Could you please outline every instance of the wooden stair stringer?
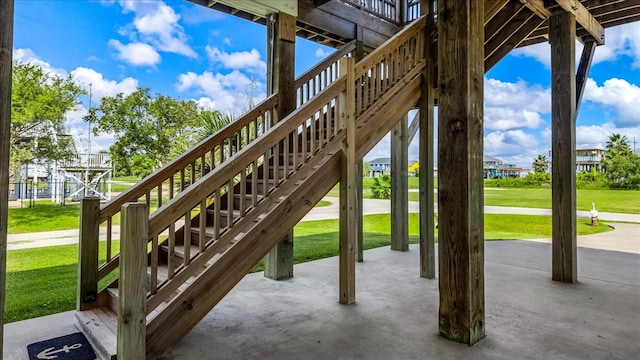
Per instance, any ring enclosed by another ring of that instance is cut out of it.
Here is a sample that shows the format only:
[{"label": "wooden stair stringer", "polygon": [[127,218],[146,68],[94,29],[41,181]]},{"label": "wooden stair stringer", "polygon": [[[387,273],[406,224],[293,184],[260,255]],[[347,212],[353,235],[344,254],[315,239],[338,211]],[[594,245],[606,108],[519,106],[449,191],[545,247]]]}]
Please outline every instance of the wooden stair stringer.
[{"label": "wooden stair stringer", "polygon": [[[285,199],[270,203],[272,207],[255,222],[251,229],[246,229],[245,237],[227,251],[217,264],[204,271],[190,286],[191,296],[178,296],[156,317],[147,326],[147,350],[150,357],[161,356],[193,328],[271,249],[287,233],[288,229],[296,225],[311,209],[340,180],[341,144],[344,134],[340,134],[332,140],[332,144],[323,150],[324,154],[321,160],[304,165],[313,168],[311,173],[306,175],[304,179],[289,178],[276,191],[283,195],[272,194]],[[415,107],[420,97],[420,77],[416,76],[413,80],[400,85],[401,89],[391,96],[386,103],[373,111],[363,113],[362,119],[366,126],[361,126],[357,135],[357,157],[362,158],[401,118],[394,119],[394,114],[405,113]],[[167,328],[168,323],[173,326],[170,332]]]},{"label": "wooden stair stringer", "polygon": [[190,286],[189,291],[175,297],[170,304],[147,325],[147,356],[153,358],[160,356],[191,330],[282,238],[286,232],[304,217],[313,207],[340,179],[340,143],[336,140],[332,152],[325,150],[318,160],[305,164],[307,174],[301,179],[295,175],[282,184],[269,198],[274,197],[270,204],[264,204],[269,208],[258,221],[253,222],[250,229],[245,229],[245,236],[232,247],[212,266],[195,279]]}]

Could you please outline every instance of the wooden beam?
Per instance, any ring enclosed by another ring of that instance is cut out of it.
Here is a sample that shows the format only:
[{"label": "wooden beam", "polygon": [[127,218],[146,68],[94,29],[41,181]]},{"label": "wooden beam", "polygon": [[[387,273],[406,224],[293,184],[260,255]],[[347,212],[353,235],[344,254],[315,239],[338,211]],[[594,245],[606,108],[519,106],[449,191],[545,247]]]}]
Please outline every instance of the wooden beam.
[{"label": "wooden beam", "polygon": [[121,215],[121,243],[118,305],[117,344],[117,359],[146,359],[146,323],[147,269],[148,219],[147,205],[143,203],[127,203],[122,206]]},{"label": "wooden beam", "polygon": [[399,251],[409,251],[408,228],[408,175],[407,177],[408,159],[407,126],[408,116],[404,115],[400,121],[395,125],[391,134],[391,249]]},{"label": "wooden beam", "polygon": [[100,204],[100,197],[84,197],[81,202],[78,259],[77,294],[77,303],[76,310],[81,311],[88,310],[97,307],[98,277],[98,267]]},{"label": "wooden beam", "polygon": [[580,1],[574,0],[556,0],[557,3],[568,13],[572,14],[577,22],[590,34],[598,45],[604,45],[604,30],[602,26],[589,11],[584,6]]},{"label": "wooden beam", "polygon": [[438,0],[438,33],[439,103],[438,158],[439,183],[438,194],[439,224],[439,291],[440,295],[439,330],[441,335],[455,341],[473,345],[485,336],[484,276],[483,168],[483,104],[484,50],[483,1],[469,0]]},{"label": "wooden beam", "polygon": [[355,72],[354,68],[355,62],[353,58],[345,57],[339,62],[340,76],[346,76],[346,90],[340,94],[338,101],[338,111],[343,129],[346,135],[342,145],[342,153],[340,187],[339,252],[339,302],[343,304],[350,304],[355,303],[355,264],[356,260],[355,251],[357,231],[356,186],[356,155],[355,100]]},{"label": "wooden beam", "polygon": [[485,71],[489,71],[494,66],[512,50],[520,45],[524,39],[525,39],[537,28],[545,21],[534,15],[532,15],[521,27],[510,36],[508,38],[505,42],[501,43],[497,49],[490,49],[487,45],[485,54],[486,58],[485,63]]},{"label": "wooden beam", "polygon": [[576,178],[575,151],[576,78],[575,73],[575,38],[576,24],[574,16],[569,13],[562,13],[551,17],[549,23],[549,33],[551,48],[552,128],[552,258],[552,276],[553,280],[571,283],[577,282],[576,212],[576,193],[575,182]]},{"label": "wooden beam", "polygon": [[[268,60],[267,91],[268,95],[279,93],[279,102],[275,116],[275,123],[296,109],[295,71],[294,67],[295,61],[295,42],[296,20],[293,16],[283,13],[268,15],[267,22]],[[294,244],[293,227],[288,233],[269,253],[265,258],[265,265],[264,276],[271,279],[278,280],[287,279],[293,277],[293,250]]]},{"label": "wooden beam", "polygon": [[0,1],[0,360],[2,360],[4,317],[4,308],[6,292],[6,261],[8,226],[8,199],[10,143],[11,106],[12,72],[13,29],[14,19],[14,0]]},{"label": "wooden beam", "polygon": [[[435,203],[434,194],[434,136],[435,82],[436,78],[432,69],[437,59],[435,40],[432,35],[435,31],[435,14],[430,11],[425,32],[425,57],[426,63],[422,73],[421,96],[419,115],[420,134],[419,143],[419,161],[420,165],[419,184],[420,242],[420,276],[429,279],[434,279],[436,275],[435,268],[435,232],[434,207]],[[435,0],[422,0],[422,5],[429,4],[428,9],[432,10]]]},{"label": "wooden beam", "polygon": [[415,113],[413,117],[409,122],[409,125],[407,135],[407,143],[410,144],[413,140],[419,128],[420,128],[419,113]]},{"label": "wooden beam", "polygon": [[596,46],[595,42],[591,41],[585,43],[583,49],[578,68],[576,75],[576,116],[577,116],[582,98],[588,75],[594,55]]},{"label": "wooden beam", "polygon": [[548,19],[551,15],[551,13],[546,7],[543,0],[518,0],[522,3],[539,17],[542,19]]}]

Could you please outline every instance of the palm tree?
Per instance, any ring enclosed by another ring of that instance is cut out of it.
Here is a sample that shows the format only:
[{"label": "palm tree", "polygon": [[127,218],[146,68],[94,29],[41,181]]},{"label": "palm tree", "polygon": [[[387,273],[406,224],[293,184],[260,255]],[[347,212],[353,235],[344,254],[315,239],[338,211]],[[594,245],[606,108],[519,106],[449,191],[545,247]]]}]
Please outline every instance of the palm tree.
[{"label": "palm tree", "polygon": [[616,155],[620,155],[625,156],[629,155],[631,151],[629,146],[627,137],[617,133],[611,135],[606,145],[607,151],[611,156]]},{"label": "palm tree", "polygon": [[212,111],[203,111],[199,114],[198,118],[197,131],[197,141],[201,141],[207,138],[229,124],[234,121],[234,117],[229,113],[224,114],[217,110]]},{"label": "palm tree", "polygon": [[547,157],[543,155],[538,155],[538,157],[534,160],[533,164],[534,172],[537,173],[546,173],[548,169],[549,165],[549,163]]}]

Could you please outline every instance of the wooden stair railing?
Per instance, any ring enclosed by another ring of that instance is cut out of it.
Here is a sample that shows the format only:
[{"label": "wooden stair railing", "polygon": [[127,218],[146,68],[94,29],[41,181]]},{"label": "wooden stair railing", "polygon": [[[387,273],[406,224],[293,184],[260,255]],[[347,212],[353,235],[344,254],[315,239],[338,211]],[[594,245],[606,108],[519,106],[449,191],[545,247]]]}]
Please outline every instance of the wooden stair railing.
[{"label": "wooden stair railing", "polygon": [[[350,69],[354,72],[356,94],[346,94],[346,75],[338,78],[284,119],[165,203],[148,217],[148,280],[140,282],[148,291],[146,340],[147,358],[156,358],[166,352],[208,313],[277,242],[283,235],[281,230],[295,225],[340,178],[341,145],[344,140],[342,99],[356,98],[357,157],[361,158],[394,124],[392,113],[409,111],[419,99],[420,73],[424,64],[423,32],[426,22],[422,17]],[[118,298],[118,289],[110,288],[100,294],[99,304],[102,308],[78,314],[78,322],[88,326],[97,318],[113,325]]]},{"label": "wooden stair railing", "polygon": [[[93,223],[97,221],[100,225],[96,234],[89,234],[105,242],[104,254],[100,257],[106,259],[99,265],[98,280],[104,279],[119,266],[119,255],[114,242],[119,236],[118,226],[121,206],[128,202],[144,201],[151,214],[191,185],[201,180],[204,175],[227,161],[231,156],[250,144],[269,130],[272,125],[273,113],[278,102],[278,95],[274,94],[235,121],[196,145],[184,154],[171,161],[160,169],[142,180],[100,208],[98,219],[88,216],[81,220],[86,228],[97,228]],[[351,56],[356,49],[356,41],[352,41],[336,51],[296,79],[295,86],[297,97],[297,105],[301,106],[337,79],[338,70],[338,60],[345,56]],[[79,305],[83,302],[92,303],[96,290],[90,285],[88,289],[80,289],[79,294],[86,294],[78,299]]]}]

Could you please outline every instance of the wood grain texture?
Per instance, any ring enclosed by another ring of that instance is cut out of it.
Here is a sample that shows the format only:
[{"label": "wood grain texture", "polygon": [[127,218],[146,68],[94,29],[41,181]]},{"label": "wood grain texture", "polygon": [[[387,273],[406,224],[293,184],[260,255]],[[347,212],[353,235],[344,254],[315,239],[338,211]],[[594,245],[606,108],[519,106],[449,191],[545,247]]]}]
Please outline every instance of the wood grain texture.
[{"label": "wood grain texture", "polygon": [[[268,78],[271,85],[267,88],[270,94],[279,93],[279,101],[275,119],[276,123],[294,110],[296,106],[295,58],[295,17],[282,13],[270,15],[267,20],[268,30],[268,54],[276,55],[269,62]],[[294,265],[293,256],[294,239],[293,228],[291,228],[286,235],[271,251],[265,258],[265,265],[264,276],[271,279],[278,280],[287,279],[293,277],[293,269]]]},{"label": "wood grain texture", "polygon": [[438,192],[439,224],[439,283],[440,293],[439,330],[443,336],[458,342],[474,344],[485,336],[484,323],[485,316],[484,297],[484,244],[482,163],[483,159],[483,119],[484,29],[483,2],[472,0],[438,1],[439,126],[438,155],[439,187]]},{"label": "wood grain texture", "polygon": [[13,28],[14,18],[14,0],[6,0],[0,2],[0,291],[0,360],[2,360],[3,336],[4,312],[6,277],[6,261],[8,226],[8,196],[10,141],[12,71]]},{"label": "wood grain texture", "polygon": [[119,287],[117,348],[118,359],[146,359],[146,311],[147,281],[141,280],[147,278],[147,271],[148,216],[146,204],[138,203],[128,203],[123,205],[121,212],[121,253]]},{"label": "wood grain texture", "polygon": [[595,42],[591,41],[585,43],[583,49],[578,68],[576,75],[576,116],[578,115],[579,107],[581,102],[589,72],[594,55],[596,46]]},{"label": "wood grain texture", "polygon": [[551,51],[552,125],[552,280],[571,283],[577,282],[576,209],[575,138],[576,92],[575,63],[575,39],[576,25],[574,16],[569,13],[561,13],[550,18],[549,24]]},{"label": "wood grain texture", "polygon": [[590,35],[598,45],[604,45],[604,30],[602,26],[580,1],[574,0],[556,0],[560,7],[568,13],[573,15],[575,17],[575,21],[581,25]]},{"label": "wood grain texture", "polygon": [[408,226],[408,178],[407,174],[408,160],[408,144],[407,140],[408,126],[408,116],[405,114],[395,125],[391,134],[391,238],[391,249],[399,251],[409,251]]},{"label": "wood grain texture", "polygon": [[342,143],[342,153],[340,187],[339,252],[339,302],[343,304],[350,304],[355,303],[355,268],[356,256],[355,252],[358,227],[357,221],[356,170],[356,159],[355,94],[354,58],[343,58],[340,62],[340,68],[341,76],[345,76],[347,85],[345,91],[340,94],[338,102],[338,111],[345,136]]},{"label": "wood grain texture", "polygon": [[[435,40],[431,34],[435,33],[435,14],[431,10],[427,15],[427,25],[424,32],[425,40],[425,66],[422,72],[421,95],[419,114],[419,126],[420,130],[419,145],[419,161],[420,165],[419,188],[420,238],[420,276],[429,279],[434,279],[436,275],[435,266],[435,237],[434,204],[435,200],[434,193],[434,150],[435,95],[435,79],[433,68],[437,57]],[[422,0],[422,9],[434,9],[435,0]]]},{"label": "wood grain texture", "polygon": [[76,307],[78,311],[88,310],[97,307],[98,275],[98,260],[99,238],[100,197],[86,197],[82,199],[80,212],[81,214],[78,254],[78,267]]}]

